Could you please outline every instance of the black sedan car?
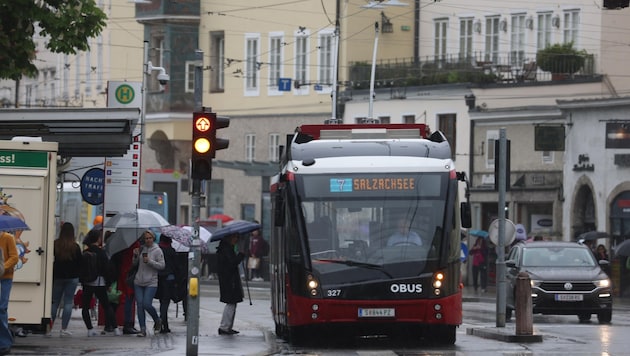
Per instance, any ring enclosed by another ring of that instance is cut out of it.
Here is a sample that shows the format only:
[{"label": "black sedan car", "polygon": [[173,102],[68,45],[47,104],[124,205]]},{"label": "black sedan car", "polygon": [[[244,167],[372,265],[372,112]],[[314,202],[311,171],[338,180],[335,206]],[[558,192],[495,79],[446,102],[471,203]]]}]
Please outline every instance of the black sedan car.
[{"label": "black sedan car", "polygon": [[590,320],[592,314],[596,314],[600,323],[610,323],[612,316],[612,287],[611,282],[588,247],[579,243],[571,242],[524,242],[514,245],[506,258],[507,276],[506,320],[510,319],[515,308],[516,283],[518,274],[525,271],[530,277],[533,310],[533,314],[572,315],[577,315],[581,323]]}]

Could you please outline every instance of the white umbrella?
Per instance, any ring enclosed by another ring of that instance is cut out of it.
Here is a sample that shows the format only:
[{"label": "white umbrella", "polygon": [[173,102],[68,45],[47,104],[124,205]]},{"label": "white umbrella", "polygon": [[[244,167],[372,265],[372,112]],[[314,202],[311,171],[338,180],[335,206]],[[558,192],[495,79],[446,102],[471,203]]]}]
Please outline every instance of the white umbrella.
[{"label": "white umbrella", "polygon": [[133,211],[120,213],[108,219],[104,225],[104,228],[108,229],[129,228],[142,229],[166,226],[171,224],[159,214],[153,211],[145,209],[137,209]]},{"label": "white umbrella", "polygon": [[[199,237],[204,243],[208,242],[212,235],[212,233],[204,227],[200,226],[199,227]],[[184,229],[187,230],[192,233],[194,227],[190,226],[183,226]]]},{"label": "white umbrella", "polygon": [[115,232],[107,239],[105,249],[109,256],[110,256],[129,247],[134,244],[145,229],[161,227],[170,225],[170,223],[160,215],[153,211],[145,209],[137,209],[134,211],[120,213],[112,217],[103,225],[105,229],[115,229]]}]

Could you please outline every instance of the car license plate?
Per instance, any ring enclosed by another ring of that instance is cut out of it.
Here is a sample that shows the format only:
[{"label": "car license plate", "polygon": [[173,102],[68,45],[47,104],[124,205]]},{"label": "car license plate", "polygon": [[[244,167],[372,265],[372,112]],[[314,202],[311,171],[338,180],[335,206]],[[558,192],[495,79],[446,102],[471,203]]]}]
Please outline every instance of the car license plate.
[{"label": "car license plate", "polygon": [[358,311],[358,317],[363,318],[372,318],[391,317],[395,317],[395,309],[393,308],[359,308]]},{"label": "car license plate", "polygon": [[576,301],[583,301],[583,295],[579,294],[556,294],[555,296],[555,300],[558,301],[571,301],[569,302]]}]

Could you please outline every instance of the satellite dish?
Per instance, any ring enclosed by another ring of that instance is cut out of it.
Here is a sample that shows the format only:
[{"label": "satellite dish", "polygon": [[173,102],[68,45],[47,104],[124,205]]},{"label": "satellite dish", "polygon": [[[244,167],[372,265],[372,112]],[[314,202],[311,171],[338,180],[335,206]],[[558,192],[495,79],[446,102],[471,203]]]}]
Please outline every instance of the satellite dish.
[{"label": "satellite dish", "polygon": [[[514,240],[516,236],[516,227],[514,223],[509,219],[505,219],[505,233],[504,246],[510,245]],[[489,237],[492,242],[496,245],[498,245],[499,222],[498,218],[490,224],[489,231]]]}]

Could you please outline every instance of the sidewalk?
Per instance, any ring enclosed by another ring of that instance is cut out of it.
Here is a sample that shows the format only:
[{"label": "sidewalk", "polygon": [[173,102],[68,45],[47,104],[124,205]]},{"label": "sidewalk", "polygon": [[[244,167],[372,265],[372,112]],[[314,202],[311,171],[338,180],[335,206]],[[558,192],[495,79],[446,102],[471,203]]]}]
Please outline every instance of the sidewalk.
[{"label": "sidewalk", "polygon": [[[62,338],[59,333],[61,320],[57,319],[50,338],[40,334],[30,334],[25,337],[16,337],[11,355],[85,355],[166,356],[185,355],[187,348],[187,325],[182,314],[182,304],[171,304],[169,314],[169,325],[172,331],[168,334],[154,334],[151,318],[147,316],[148,337],[138,337],[134,335],[124,335],[120,336],[108,335],[87,337],[87,331],[81,317],[81,309],[75,309],[69,325],[72,336]],[[223,312],[224,304],[214,297],[202,297],[199,312],[199,327],[198,354],[211,355],[268,355],[274,353],[276,342],[268,307],[261,308],[259,303],[252,307],[246,302],[240,304],[237,310],[235,326],[241,333],[233,336],[219,336],[216,331]],[[496,286],[489,286],[485,293],[475,293],[472,287],[464,287],[463,303],[496,303]],[[514,323],[508,323],[507,327],[499,330],[495,327],[477,328],[473,331],[466,331],[483,338],[510,338],[514,336]],[[630,300],[626,298],[615,298],[615,312],[630,311]],[[250,282],[249,287],[261,293],[269,289],[269,282]],[[202,284],[216,289],[218,282],[203,280]],[[94,324],[96,329],[100,331],[104,327]],[[153,304],[156,308],[160,305],[156,299]]]},{"label": "sidewalk", "polygon": [[[126,335],[114,336],[113,333],[89,337],[81,315],[81,309],[74,309],[68,329],[74,334],[67,337],[60,337],[61,319],[57,319],[50,336],[38,334],[29,334],[25,337],[16,337],[11,355],[126,355],[130,356],[155,355],[165,356],[186,355],[187,345],[187,325],[184,319],[182,304],[171,304],[169,311],[169,326],[172,332],[167,334],[154,334],[152,318],[147,313],[147,336]],[[218,323],[221,318],[224,305],[216,298],[202,297],[199,312],[199,325],[198,354],[217,355],[269,355],[271,345],[275,344],[275,337],[270,330],[261,330],[248,321],[248,311],[242,302],[236,316],[236,323],[241,334],[233,336],[219,336],[217,332]],[[100,332],[103,328],[93,321],[94,328]],[[156,299],[153,304],[159,311],[159,303]],[[140,329],[136,321],[135,328]]]}]

